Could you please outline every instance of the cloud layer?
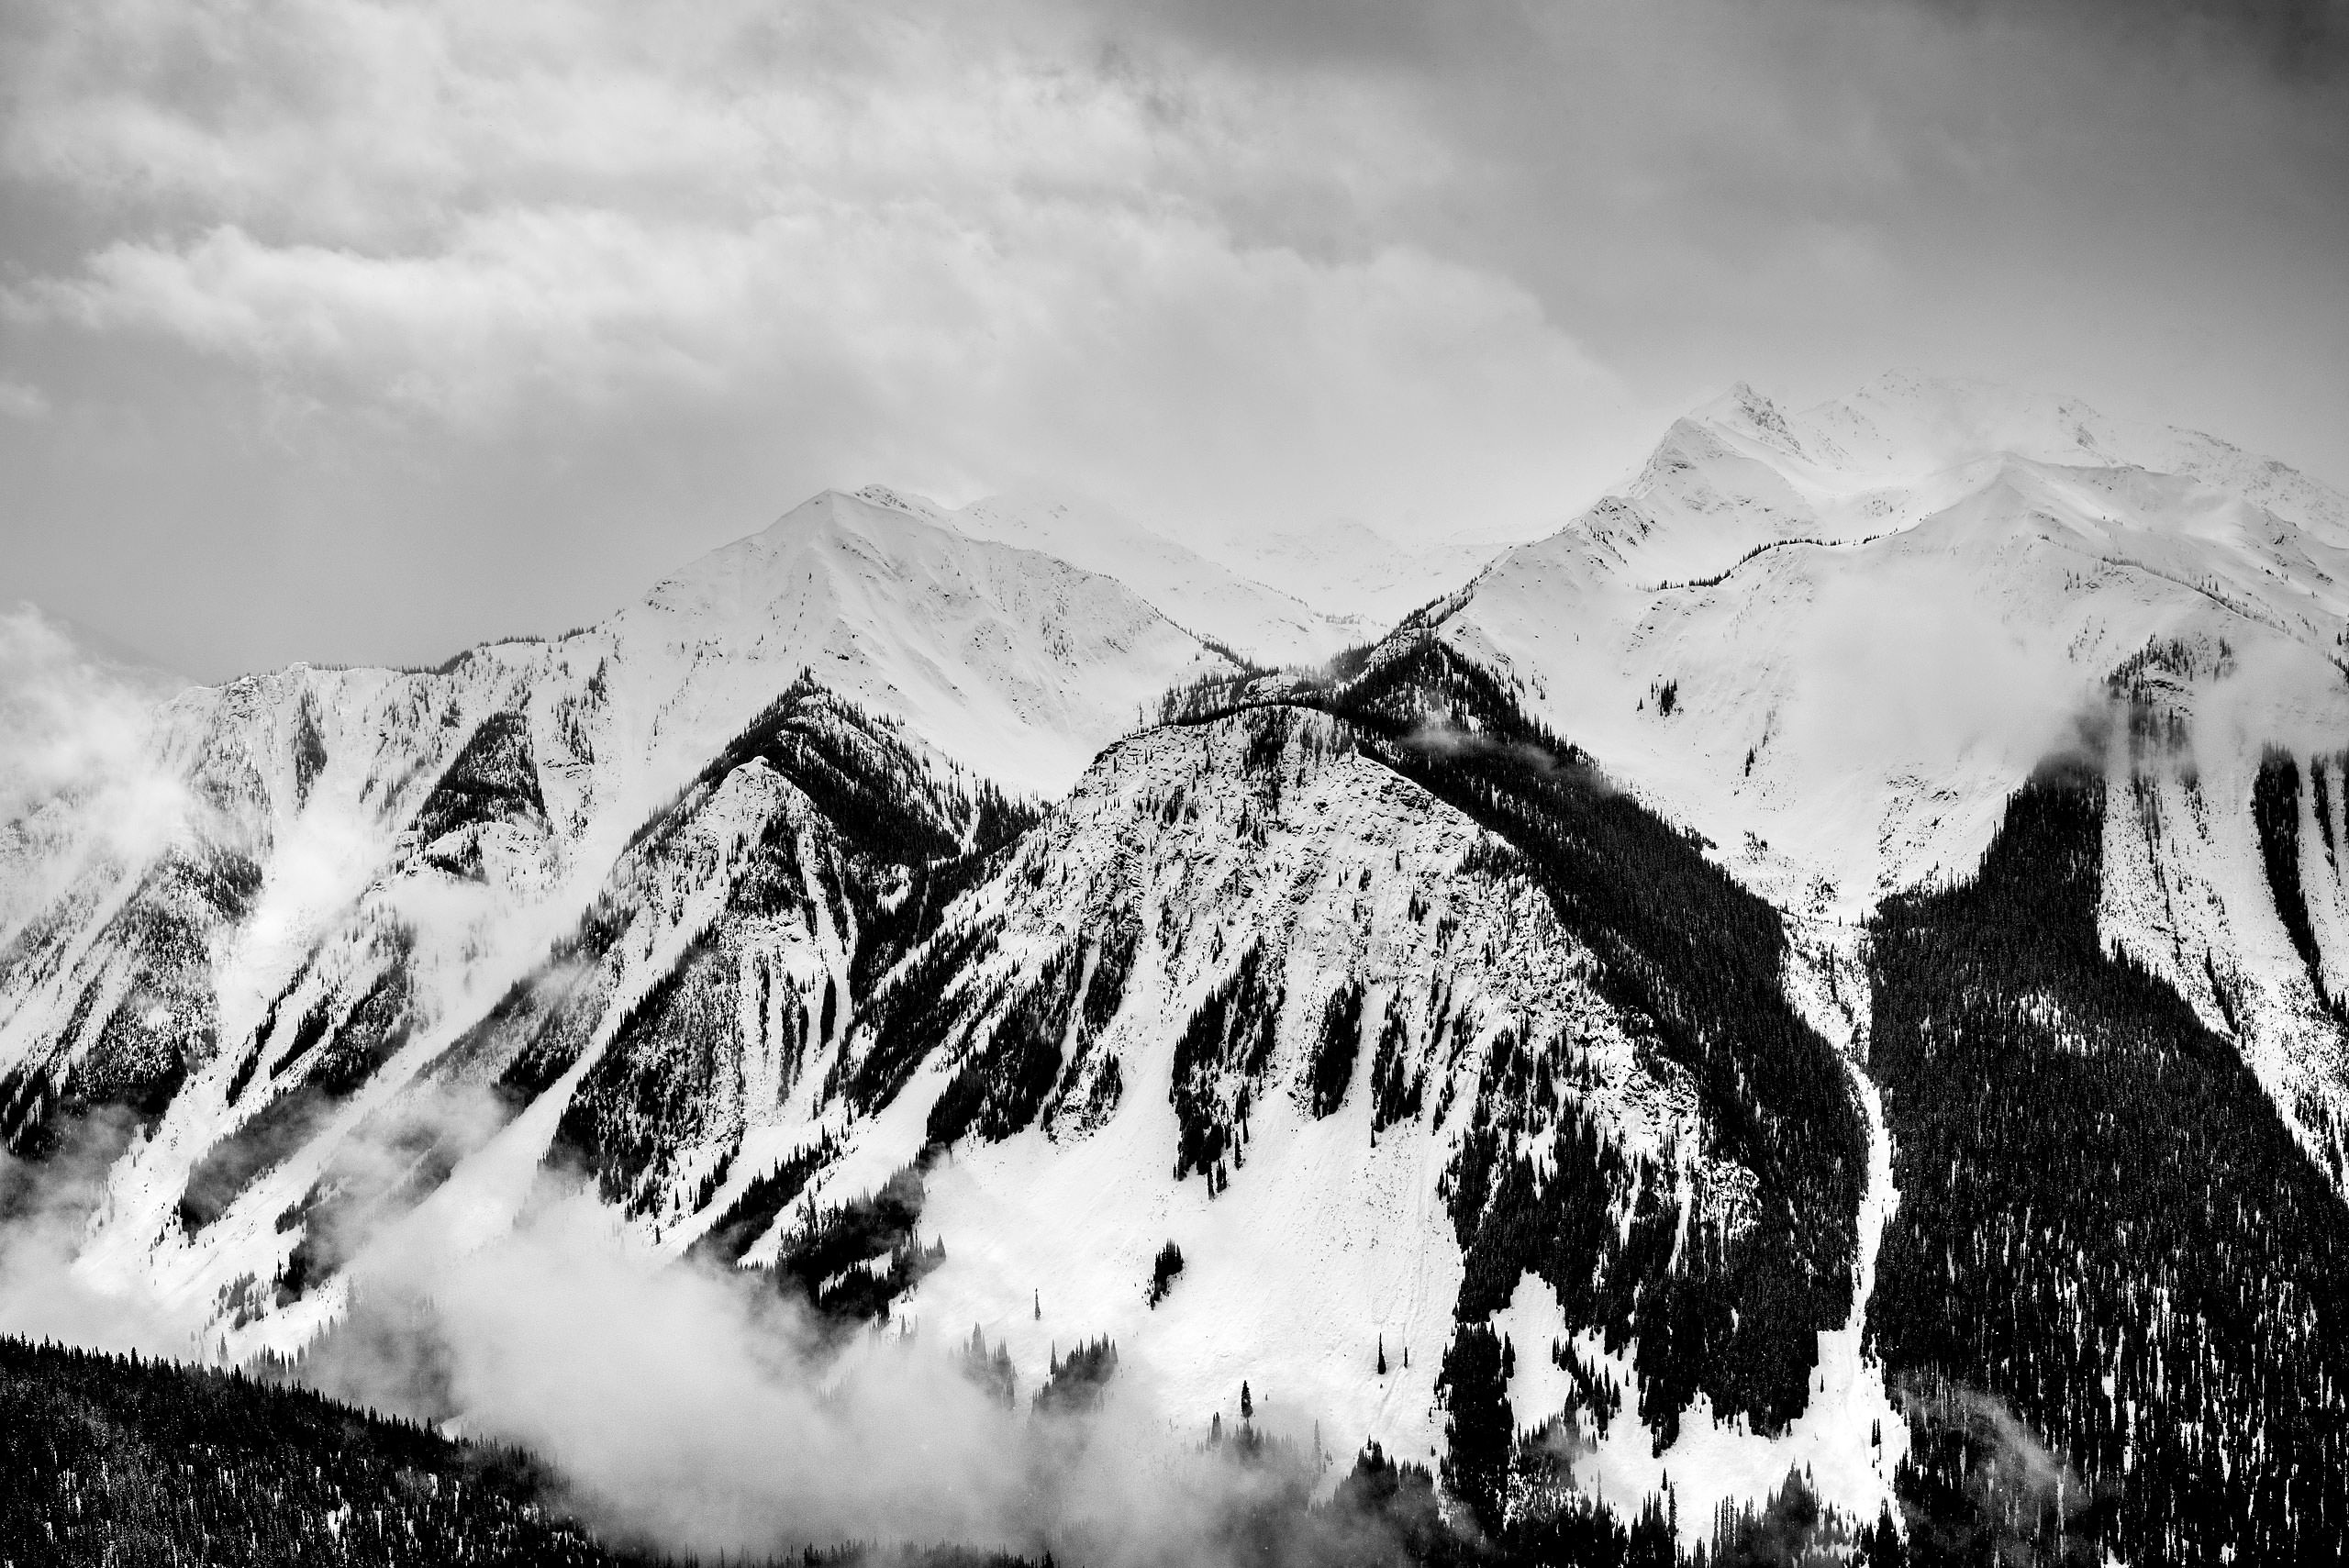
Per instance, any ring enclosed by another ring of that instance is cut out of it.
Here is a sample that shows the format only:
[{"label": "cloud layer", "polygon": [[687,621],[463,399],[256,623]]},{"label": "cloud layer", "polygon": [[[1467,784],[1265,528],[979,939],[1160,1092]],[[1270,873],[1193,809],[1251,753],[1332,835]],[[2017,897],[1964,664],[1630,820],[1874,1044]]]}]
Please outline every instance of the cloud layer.
[{"label": "cloud layer", "polygon": [[2349,469],[2340,366],[2349,345],[2337,182],[2349,174],[2332,10],[2314,0],[2234,22],[2184,3],[2126,30],[2102,6],[1597,0],[1549,8],[997,0],[985,7],[514,5],[106,1],[17,6],[1,30],[0,459],[19,481],[0,511],[18,591],[144,637],[198,674],[293,658],[428,657],[468,638],[587,619],[690,553],[751,528],[822,484],[880,480],[953,499],[1041,481],[1207,533],[1356,518],[1403,530],[1553,523],[1631,461],[1668,412],[1738,375],[1822,395],[1891,361],[2043,381]]}]

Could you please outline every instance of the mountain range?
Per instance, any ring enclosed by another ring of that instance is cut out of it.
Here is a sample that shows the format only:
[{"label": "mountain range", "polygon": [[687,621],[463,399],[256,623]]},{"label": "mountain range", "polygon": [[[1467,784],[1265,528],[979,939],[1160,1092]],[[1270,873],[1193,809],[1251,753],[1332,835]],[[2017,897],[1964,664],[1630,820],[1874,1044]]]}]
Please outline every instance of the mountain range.
[{"label": "mountain range", "polygon": [[72,1266],[87,1287],[157,1302],[193,1359],[275,1365],[348,1340],[389,1259],[464,1254],[503,1235],[566,1173],[640,1246],[763,1282],[839,1329],[974,1325],[1025,1387],[1059,1376],[1062,1350],[1106,1337],[1130,1396],[1182,1429],[1249,1423],[1427,1463],[1464,1528],[1502,1540],[1566,1486],[1622,1514],[1668,1496],[1685,1546],[1794,1473],[1835,1518],[1894,1520],[1919,1561],[2322,1562],[2349,1550],[2349,496],[2207,436],[2112,421],[2073,401],[1896,375],[1802,412],[1743,387],[1674,423],[1638,473],[1544,537],[1471,560],[1278,539],[1229,564],[1086,502],[1003,496],[953,510],[880,487],[819,495],[581,631],[477,646],[433,670],[292,668],[188,689],[114,682],[139,740],[26,794],[0,835],[0,1139],[22,1161],[55,1160],[92,1123],[125,1129]]}]

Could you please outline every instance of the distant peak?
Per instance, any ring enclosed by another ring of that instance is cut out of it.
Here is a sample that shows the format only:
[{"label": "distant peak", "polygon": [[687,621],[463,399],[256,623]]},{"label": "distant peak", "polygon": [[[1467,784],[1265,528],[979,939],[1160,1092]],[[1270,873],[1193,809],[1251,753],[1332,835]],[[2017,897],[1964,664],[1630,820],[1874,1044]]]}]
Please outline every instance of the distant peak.
[{"label": "distant peak", "polygon": [[870,484],[852,493],[851,498],[874,506],[900,512],[931,522],[943,522],[946,515],[941,507],[923,497],[906,494],[878,484]]},{"label": "distant peak", "polygon": [[1738,381],[1727,394],[1697,410],[1693,417],[1697,421],[1755,437],[1798,456],[1804,451],[1783,412],[1772,399],[1744,381]]}]

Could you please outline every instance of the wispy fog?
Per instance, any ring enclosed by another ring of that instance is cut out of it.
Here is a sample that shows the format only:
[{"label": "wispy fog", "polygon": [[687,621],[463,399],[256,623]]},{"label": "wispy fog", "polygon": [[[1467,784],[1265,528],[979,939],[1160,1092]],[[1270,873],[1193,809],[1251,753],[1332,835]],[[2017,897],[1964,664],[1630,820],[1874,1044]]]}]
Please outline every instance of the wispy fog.
[{"label": "wispy fog", "polygon": [[[529,1449],[554,1467],[570,1507],[614,1540],[685,1552],[768,1552],[847,1540],[971,1544],[1119,1564],[1213,1563],[1232,1519],[1278,1496],[1295,1499],[1321,1473],[1309,1451],[1275,1445],[1248,1460],[1149,1408],[1113,1375],[1097,1409],[1038,1414],[1028,1381],[1006,1401],[966,1370],[970,1326],[852,1327],[818,1321],[764,1274],[679,1260],[647,1244],[571,1179],[542,1173],[528,1210],[499,1239],[458,1254],[377,1210],[371,1233],[340,1239],[356,1251],[347,1313],[295,1363],[295,1376],[338,1397]],[[37,1166],[0,1155],[0,1332],[187,1359],[204,1359],[208,1303],[156,1293],[142,1268],[114,1273],[80,1257],[102,1212],[107,1168],[138,1134],[129,1121],[103,1115],[80,1123],[57,1153]],[[448,1139],[479,1148],[495,1118],[452,1112]],[[365,1179],[372,1163],[362,1147],[340,1162],[344,1179]],[[371,1166],[380,1175],[395,1162],[382,1150]]]},{"label": "wispy fog", "polygon": [[194,1351],[205,1313],[168,1302],[148,1285],[143,1268],[118,1274],[95,1270],[82,1258],[92,1223],[102,1208],[108,1169],[138,1134],[132,1119],[118,1113],[98,1110],[81,1120],[48,1159],[33,1164],[0,1150],[0,1332],[96,1348],[186,1358]]}]

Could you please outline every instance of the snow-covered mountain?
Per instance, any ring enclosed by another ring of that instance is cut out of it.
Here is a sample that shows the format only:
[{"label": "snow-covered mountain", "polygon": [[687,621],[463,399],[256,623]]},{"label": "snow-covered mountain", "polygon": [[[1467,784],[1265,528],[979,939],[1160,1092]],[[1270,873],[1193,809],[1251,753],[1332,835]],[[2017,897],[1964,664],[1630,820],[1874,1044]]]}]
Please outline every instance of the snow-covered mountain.
[{"label": "snow-covered mountain", "polygon": [[1394,537],[1354,520],[1339,518],[1319,527],[1282,529],[1215,541],[1209,546],[1250,575],[1322,609],[1353,630],[1354,642],[1374,637],[1467,577],[1525,536],[1478,519],[1445,519],[1442,525],[1408,538]]},{"label": "snow-covered mountain", "polygon": [[1326,614],[1296,596],[1277,591],[1098,505],[1047,496],[988,496],[952,513],[951,522],[967,534],[1041,551],[1125,583],[1177,623],[1261,664],[1317,664],[1386,625],[1367,626],[1359,616]]},{"label": "snow-covered mountain", "polygon": [[[755,536],[703,558],[606,622],[565,637],[473,648],[436,671],[291,669],[184,694],[160,711],[133,781],[53,795],[11,828],[18,876],[51,894],[13,908],[0,984],[0,1116],[12,1146],[39,1146],[61,1106],[117,1100],[188,1118],[187,1142],[161,1135],[124,1169],[116,1230],[132,1261],[146,1259],[195,1161],[240,1120],[238,1073],[263,1054],[302,1053],[362,1018],[384,1040],[362,1049],[362,1079],[409,1041],[429,1061],[580,919],[634,837],[783,694],[817,671],[827,690],[879,711],[906,767],[971,801],[1058,792],[1172,682],[1232,666],[1119,584],[1037,554],[970,539],[896,506],[828,493]],[[126,833],[121,801],[137,804],[139,831]]]},{"label": "snow-covered mountain", "polygon": [[16,860],[42,879],[0,933],[0,1135],[37,1152],[86,1104],[126,1104],[140,1120],[83,1256],[91,1278],[157,1289],[215,1354],[297,1350],[334,1325],[377,1260],[494,1237],[552,1168],[582,1172],[617,1220],[673,1254],[758,1272],[837,1321],[976,1323],[1032,1387],[1060,1347],[1110,1335],[1124,1382],[1177,1427],[1204,1429],[1248,1380],[1264,1429],[1429,1457],[1483,1529],[1506,1532],[1569,1484],[1626,1507],[1672,1484],[1686,1542],[1798,1468],[1849,1521],[1962,1505],[2040,1550],[2078,1535],[2128,1561],[2320,1549],[2349,1529],[2349,1209],[2342,1202],[2349,821],[2349,502],[2208,437],[2119,426],[2065,401],[1892,378],[1798,415],[1743,389],[1675,424],[1633,484],[1467,580],[1419,582],[1401,626],[1312,673],[1242,670],[1334,652],[1345,628],[1131,525],[1058,503],[985,501],[956,513],[883,490],[820,497],[578,634],[474,649],[437,672],[287,670],[172,698],[145,751],[146,830],[120,833],[88,790],[52,795],[10,827]]},{"label": "snow-covered mountain", "polygon": [[[2190,432],[2121,426],[2074,402],[1889,376],[1853,397],[1789,415],[1745,387],[1675,424],[1635,482],[1548,539],[1509,552],[1423,618],[1448,645],[1512,682],[1534,714],[1589,749],[1655,808],[1704,832],[1742,876],[1783,907],[1854,919],[1891,893],[1972,873],[2015,789],[2049,756],[2076,749],[2099,758],[2134,810],[2110,817],[2102,917],[2107,936],[2179,988],[2214,1027],[2242,1027],[2246,1052],[2287,1106],[2315,1095],[2329,1124],[2348,1067],[2329,1004],[2349,979],[2349,912],[2332,854],[2341,746],[2349,740],[2349,684],[2341,662],[2349,605],[2349,501],[2290,470]],[[2308,914],[2278,905],[2267,861],[2288,851]],[[2260,778],[2278,790],[2289,848],[2254,819]]]}]

